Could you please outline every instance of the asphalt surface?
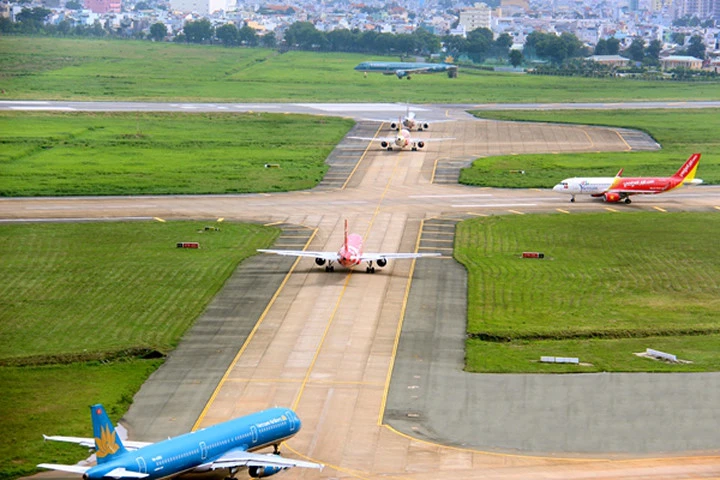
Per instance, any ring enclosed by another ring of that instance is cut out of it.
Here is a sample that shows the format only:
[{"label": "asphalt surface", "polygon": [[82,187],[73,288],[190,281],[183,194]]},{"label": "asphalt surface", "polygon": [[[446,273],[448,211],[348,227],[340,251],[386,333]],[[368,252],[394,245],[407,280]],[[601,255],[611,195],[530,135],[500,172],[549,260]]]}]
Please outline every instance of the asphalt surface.
[{"label": "asphalt surface", "polygon": [[[239,335],[234,343],[238,351],[195,424],[200,427],[273,405],[293,406],[303,420],[303,430],[286,445],[287,453],[320,461],[329,466],[320,474],[290,470],[285,478],[316,476],[327,478],[434,478],[439,474],[462,478],[717,478],[720,474],[720,424],[718,376],[619,374],[548,376],[469,375],[462,373],[461,332],[464,327],[462,270],[450,257],[413,262],[396,262],[375,275],[341,272],[326,274],[310,260],[300,261],[243,344]],[[175,218],[215,218],[284,223],[319,229],[308,249],[335,250],[340,246],[343,219],[349,218],[352,230],[365,235],[366,251],[436,250],[449,255],[448,222],[467,215],[603,212],[652,211],[660,213],[691,210],[713,212],[720,210],[720,187],[704,187],[637,199],[630,207],[583,199],[573,204],[550,191],[479,189],[435,182],[439,159],[514,153],[547,152],[626,151],[633,147],[617,129],[587,129],[583,127],[461,120],[435,123],[423,136],[456,137],[454,141],[419,152],[387,152],[367,145],[341,188],[283,194],[197,197],[131,197],[39,199],[0,199],[0,220],[21,221],[160,217]],[[359,153],[356,142],[349,142],[335,151]],[[679,458],[666,453],[699,451],[703,453]],[[315,106],[316,111],[330,112],[341,107]],[[453,115],[440,106],[432,110],[445,117]],[[164,393],[162,389],[148,396],[153,403]],[[462,445],[495,450],[490,453],[466,448]],[[614,461],[619,452],[635,458]],[[185,374],[185,382],[204,374]],[[552,451],[547,457],[527,456]]]}]

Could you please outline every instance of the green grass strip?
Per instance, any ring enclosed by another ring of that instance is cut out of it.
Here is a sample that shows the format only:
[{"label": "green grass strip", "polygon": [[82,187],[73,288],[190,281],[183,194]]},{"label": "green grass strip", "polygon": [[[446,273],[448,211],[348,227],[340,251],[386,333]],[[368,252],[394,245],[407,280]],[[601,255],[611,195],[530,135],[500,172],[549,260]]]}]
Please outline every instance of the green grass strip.
[{"label": "green grass strip", "polygon": [[[649,133],[662,147],[661,151],[643,152],[622,152],[551,154],[541,154],[487,157],[476,160],[471,168],[461,171],[460,182],[471,185],[512,188],[550,188],[565,178],[589,176],[614,176],[621,167],[625,169],[624,176],[671,176],[692,153],[698,152],[702,154],[697,176],[710,185],[720,183],[720,143],[716,134],[720,127],[720,109],[656,109],[651,110],[573,111],[478,111],[473,113],[480,118],[501,120],[546,122],[633,128]],[[524,169],[525,174],[512,173]]]},{"label": "green grass strip", "polygon": [[[325,159],[354,123],[346,119],[301,115],[259,114],[113,113],[39,113],[0,112],[0,196],[122,195],[141,194],[217,194],[286,191],[311,188],[321,181],[327,169]],[[265,168],[266,163],[277,164],[280,168]]]},{"label": "green grass strip", "polygon": [[[560,345],[628,345],[628,339],[643,339],[642,344],[654,349],[654,338],[683,341],[674,345],[680,358],[696,361],[691,370],[716,370],[720,365],[720,353],[703,347],[708,338],[715,338],[720,331],[720,257],[717,250],[717,239],[720,235],[720,215],[699,213],[604,213],[577,215],[498,216],[469,220],[458,225],[454,256],[468,268],[468,369],[475,371],[538,371],[527,363],[526,351],[539,358],[537,345],[556,341]],[[618,354],[612,363],[595,357],[592,348],[580,348],[590,356],[582,359],[608,371],[631,371],[644,369],[632,364],[636,359]],[[546,259],[522,259],[522,251],[541,251]],[[571,349],[563,347],[561,352],[545,349],[543,355],[573,356]],[[492,352],[502,350],[510,363],[501,366],[497,356],[477,351]],[[696,349],[706,352],[695,359],[692,353]]]}]

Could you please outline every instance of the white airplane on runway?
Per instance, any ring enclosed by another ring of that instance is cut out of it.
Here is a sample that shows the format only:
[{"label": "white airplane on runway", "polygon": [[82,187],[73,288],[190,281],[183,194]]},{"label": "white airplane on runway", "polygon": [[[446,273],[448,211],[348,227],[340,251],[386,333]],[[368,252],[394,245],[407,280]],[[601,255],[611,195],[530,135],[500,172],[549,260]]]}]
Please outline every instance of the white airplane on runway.
[{"label": "white airplane on runway", "polygon": [[344,242],[338,252],[328,251],[282,250],[258,249],[258,252],[269,253],[286,256],[307,257],[315,258],[315,262],[319,267],[327,264],[324,269],[328,272],[334,271],[333,263],[336,262],[345,267],[351,269],[363,262],[367,262],[366,273],[375,273],[375,268],[373,262],[380,268],[386,267],[389,259],[410,259],[424,257],[436,257],[442,255],[439,253],[363,253],[363,238],[358,234],[348,234],[348,221],[345,219]]},{"label": "white airplane on runway", "polygon": [[409,146],[413,152],[423,148],[424,148],[427,142],[436,142],[455,139],[454,137],[450,138],[412,139],[409,129],[404,128],[399,131],[397,135],[393,137],[379,138],[350,136],[346,138],[370,141],[379,141],[382,148],[391,152],[395,146],[401,150]]}]

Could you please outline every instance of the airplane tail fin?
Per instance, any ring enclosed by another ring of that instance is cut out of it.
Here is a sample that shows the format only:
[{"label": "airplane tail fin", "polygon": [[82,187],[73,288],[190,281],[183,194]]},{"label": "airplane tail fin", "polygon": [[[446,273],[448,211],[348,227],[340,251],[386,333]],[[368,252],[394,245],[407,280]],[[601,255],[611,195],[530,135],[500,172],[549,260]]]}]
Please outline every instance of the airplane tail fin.
[{"label": "airplane tail fin", "polygon": [[345,219],[344,224],[344,243],[343,241],[344,248],[347,252],[348,246],[348,240],[349,234],[348,221],[349,220]]},{"label": "airplane tail fin", "polygon": [[672,176],[681,179],[685,182],[690,182],[694,180],[699,162],[701,155],[700,153],[693,153],[689,158],[677,172]]},{"label": "airplane tail fin", "polygon": [[123,445],[121,440],[109,418],[104,408],[101,404],[97,404],[90,407],[91,413],[96,452],[97,462],[99,464],[110,461],[128,452]]}]

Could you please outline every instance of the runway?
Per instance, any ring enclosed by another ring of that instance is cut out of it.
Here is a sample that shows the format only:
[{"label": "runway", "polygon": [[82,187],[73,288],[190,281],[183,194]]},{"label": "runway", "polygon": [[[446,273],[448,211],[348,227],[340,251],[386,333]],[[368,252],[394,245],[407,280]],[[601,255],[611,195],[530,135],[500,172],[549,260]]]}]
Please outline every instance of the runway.
[{"label": "runway", "polygon": [[[321,473],[295,470],[283,473],[284,478],[382,478],[427,479],[442,476],[474,479],[583,478],[720,478],[720,439],[717,427],[720,382],[716,376],[702,380],[703,395],[694,395],[697,404],[681,405],[690,395],[677,395],[663,411],[643,403],[623,414],[653,414],[681,437],[700,423],[710,428],[702,445],[692,444],[690,453],[673,448],[669,454],[654,447],[642,453],[622,449],[622,437],[614,447],[596,451],[538,452],[543,447],[503,445],[496,451],[479,451],[459,445],[444,446],[421,430],[416,439],[389,426],[384,419],[393,368],[402,358],[418,361],[418,356],[403,356],[400,332],[422,315],[441,323],[462,320],[455,309],[464,301],[452,296],[429,300],[423,289],[433,270],[450,271],[457,266],[447,253],[443,258],[394,263],[376,275],[338,270],[328,275],[309,259],[297,263],[242,346],[196,424],[201,427],[278,404],[296,409],[304,427],[284,448],[286,455],[312,459],[328,465]],[[584,199],[570,205],[567,198],[545,190],[501,190],[437,183],[438,158],[445,157],[460,161],[499,153],[625,151],[633,146],[615,129],[460,120],[436,124],[421,136],[456,136],[449,144],[431,144],[426,152],[391,152],[367,147],[340,187],[293,193],[233,196],[117,197],[0,200],[0,217],[6,221],[93,218],[216,218],[300,225],[317,231],[307,249],[336,250],[341,243],[342,221],[348,217],[352,230],[365,236],[366,251],[412,251],[421,246],[426,224],[434,219],[503,214],[604,212],[611,215],[647,209],[659,215],[675,211],[720,211],[720,187],[700,187],[657,196],[640,197],[631,205],[611,205]],[[608,422],[623,423],[613,405],[590,401],[594,392],[580,386],[593,378],[614,384],[620,392],[641,377],[613,375],[562,376],[563,387],[549,376],[534,383],[519,376],[473,375],[473,381],[487,384],[491,389],[506,388],[508,393],[492,408],[493,399],[479,395],[473,398],[483,415],[454,411],[449,403],[421,389],[426,379],[411,376],[391,388],[415,392],[432,406],[433,415],[445,412],[448,421],[433,418],[434,424],[489,423],[512,430],[534,414],[523,409],[550,389],[561,398],[563,388],[580,395],[573,405],[587,404]],[[549,422],[567,438],[586,436],[581,426]],[[665,375],[666,388],[688,389],[687,375]],[[442,372],[440,361],[428,353],[420,375]],[[526,430],[539,437],[558,434],[539,423]],[[445,384],[451,396],[466,397],[456,384]],[[420,342],[417,351],[428,352],[434,347]],[[431,305],[418,304],[424,297]],[[627,441],[637,442],[641,433]],[[653,438],[645,445],[658,445]]]}]

